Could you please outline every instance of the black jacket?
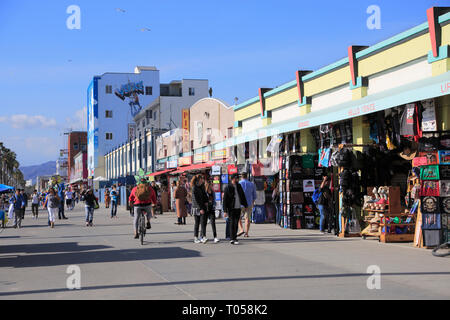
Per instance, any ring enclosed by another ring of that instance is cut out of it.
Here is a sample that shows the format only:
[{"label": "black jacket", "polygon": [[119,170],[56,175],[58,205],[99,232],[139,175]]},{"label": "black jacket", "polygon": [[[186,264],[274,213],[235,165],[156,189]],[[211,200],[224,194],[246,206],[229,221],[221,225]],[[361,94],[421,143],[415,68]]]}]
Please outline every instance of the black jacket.
[{"label": "black jacket", "polygon": [[193,198],[193,202],[192,204],[193,208],[198,208],[205,211],[205,213],[208,211],[207,204],[209,201],[208,196],[205,190],[204,186],[194,186],[193,191],[193,195],[192,200]]},{"label": "black jacket", "polygon": [[[224,189],[223,207],[224,212],[229,213],[234,209],[235,199],[235,189],[233,184],[230,184]],[[241,205],[243,205],[246,209],[248,206],[244,191],[242,187],[238,182],[237,185],[237,191]]]}]

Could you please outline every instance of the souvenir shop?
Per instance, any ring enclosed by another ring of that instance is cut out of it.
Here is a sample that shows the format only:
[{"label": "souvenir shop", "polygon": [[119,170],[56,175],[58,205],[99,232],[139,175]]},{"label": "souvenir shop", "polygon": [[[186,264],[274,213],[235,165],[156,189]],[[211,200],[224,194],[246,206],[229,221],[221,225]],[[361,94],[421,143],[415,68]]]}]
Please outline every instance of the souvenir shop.
[{"label": "souvenir shop", "polygon": [[279,194],[275,222],[283,228],[298,229],[315,229],[319,228],[320,214],[312,195],[320,186],[324,174],[329,177],[332,199],[329,204],[327,227],[341,237],[373,237],[383,242],[411,242],[420,247],[431,247],[448,240],[450,204],[450,131],[441,130],[448,127],[449,114],[439,102],[444,98],[421,101],[318,127],[307,129],[310,141],[307,151],[318,150],[314,153],[302,152],[306,144],[302,140],[306,135],[299,132],[286,133],[280,136],[279,153],[279,173],[274,184],[279,186]]}]

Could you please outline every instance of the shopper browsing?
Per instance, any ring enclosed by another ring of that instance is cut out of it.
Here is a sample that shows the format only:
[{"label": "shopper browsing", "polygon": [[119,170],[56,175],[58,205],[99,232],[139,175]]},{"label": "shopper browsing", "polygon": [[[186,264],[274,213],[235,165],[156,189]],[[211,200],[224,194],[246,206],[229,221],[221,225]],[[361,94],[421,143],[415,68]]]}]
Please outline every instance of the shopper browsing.
[{"label": "shopper browsing", "polygon": [[[194,243],[205,243],[209,240],[206,237],[206,225],[203,220],[208,218],[206,216],[207,213],[208,199],[204,186],[204,181],[202,175],[197,175],[192,178],[191,182],[192,194],[192,213],[195,219],[194,232]],[[199,227],[201,227],[201,235],[200,239],[198,238],[199,234]]]}]

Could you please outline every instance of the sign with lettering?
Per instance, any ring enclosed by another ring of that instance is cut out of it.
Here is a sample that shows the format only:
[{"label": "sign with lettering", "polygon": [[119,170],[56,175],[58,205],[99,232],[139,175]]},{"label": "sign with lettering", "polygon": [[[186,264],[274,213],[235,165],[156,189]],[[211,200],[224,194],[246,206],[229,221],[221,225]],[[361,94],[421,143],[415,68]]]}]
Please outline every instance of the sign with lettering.
[{"label": "sign with lettering", "polygon": [[191,165],[192,163],[192,158],[190,157],[182,157],[178,159],[178,165],[181,166]]},{"label": "sign with lettering", "polygon": [[183,109],[182,112],[182,127],[183,131],[182,136],[183,152],[189,152],[190,150],[190,113],[189,109]]}]

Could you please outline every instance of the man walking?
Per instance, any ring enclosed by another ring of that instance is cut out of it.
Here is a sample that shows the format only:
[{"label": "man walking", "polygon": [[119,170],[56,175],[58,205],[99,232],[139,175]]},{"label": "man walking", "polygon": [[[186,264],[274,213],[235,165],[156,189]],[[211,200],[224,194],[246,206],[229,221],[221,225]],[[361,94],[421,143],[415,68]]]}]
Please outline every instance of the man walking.
[{"label": "man walking", "polygon": [[25,216],[25,212],[28,205],[28,195],[26,194],[24,189],[21,189],[20,192],[23,198],[25,204],[23,208],[22,220]]},{"label": "man walking", "polygon": [[59,184],[58,187],[58,196],[60,200],[58,215],[59,220],[63,219],[67,219],[65,216],[64,211],[65,203],[64,199],[65,199],[64,189],[65,191],[64,184]]},{"label": "man walking", "polygon": [[118,202],[118,194],[117,190],[116,185],[113,185],[112,187],[112,191],[110,192],[111,206],[111,218],[116,218]]},{"label": "man walking", "polygon": [[231,184],[228,185],[224,191],[223,207],[225,214],[229,217],[230,235],[230,243],[234,245],[238,245],[237,235],[239,220],[241,216],[241,207],[247,208],[248,207],[245,195],[241,185],[239,183],[239,177],[237,174],[233,174],[231,180]]},{"label": "man walking", "polygon": [[247,173],[242,173],[242,179],[239,184],[241,185],[245,195],[248,206],[247,208],[242,208],[242,215],[245,219],[245,229],[243,228],[241,219],[239,219],[239,225],[241,232],[237,235],[240,236],[244,233],[244,237],[249,237],[249,233],[251,218],[253,207],[257,197],[256,192],[256,188],[254,184],[248,180],[248,176]]},{"label": "man walking", "polygon": [[34,219],[38,219],[39,206],[40,198],[39,193],[38,195],[37,190],[34,190],[34,192],[32,196],[32,211],[33,217]]},{"label": "man walking", "polygon": [[17,189],[15,194],[9,201],[10,204],[13,204],[14,220],[14,228],[21,228],[21,224],[23,216],[23,214],[25,206],[25,202],[23,197],[21,194],[19,189]]},{"label": "man walking", "polygon": [[325,223],[329,224],[328,225],[328,233],[331,233],[330,209],[332,197],[330,189],[328,186],[329,182],[327,176],[324,176],[321,184],[320,189],[321,194],[318,201],[318,208],[320,212],[320,232],[325,234]]}]

